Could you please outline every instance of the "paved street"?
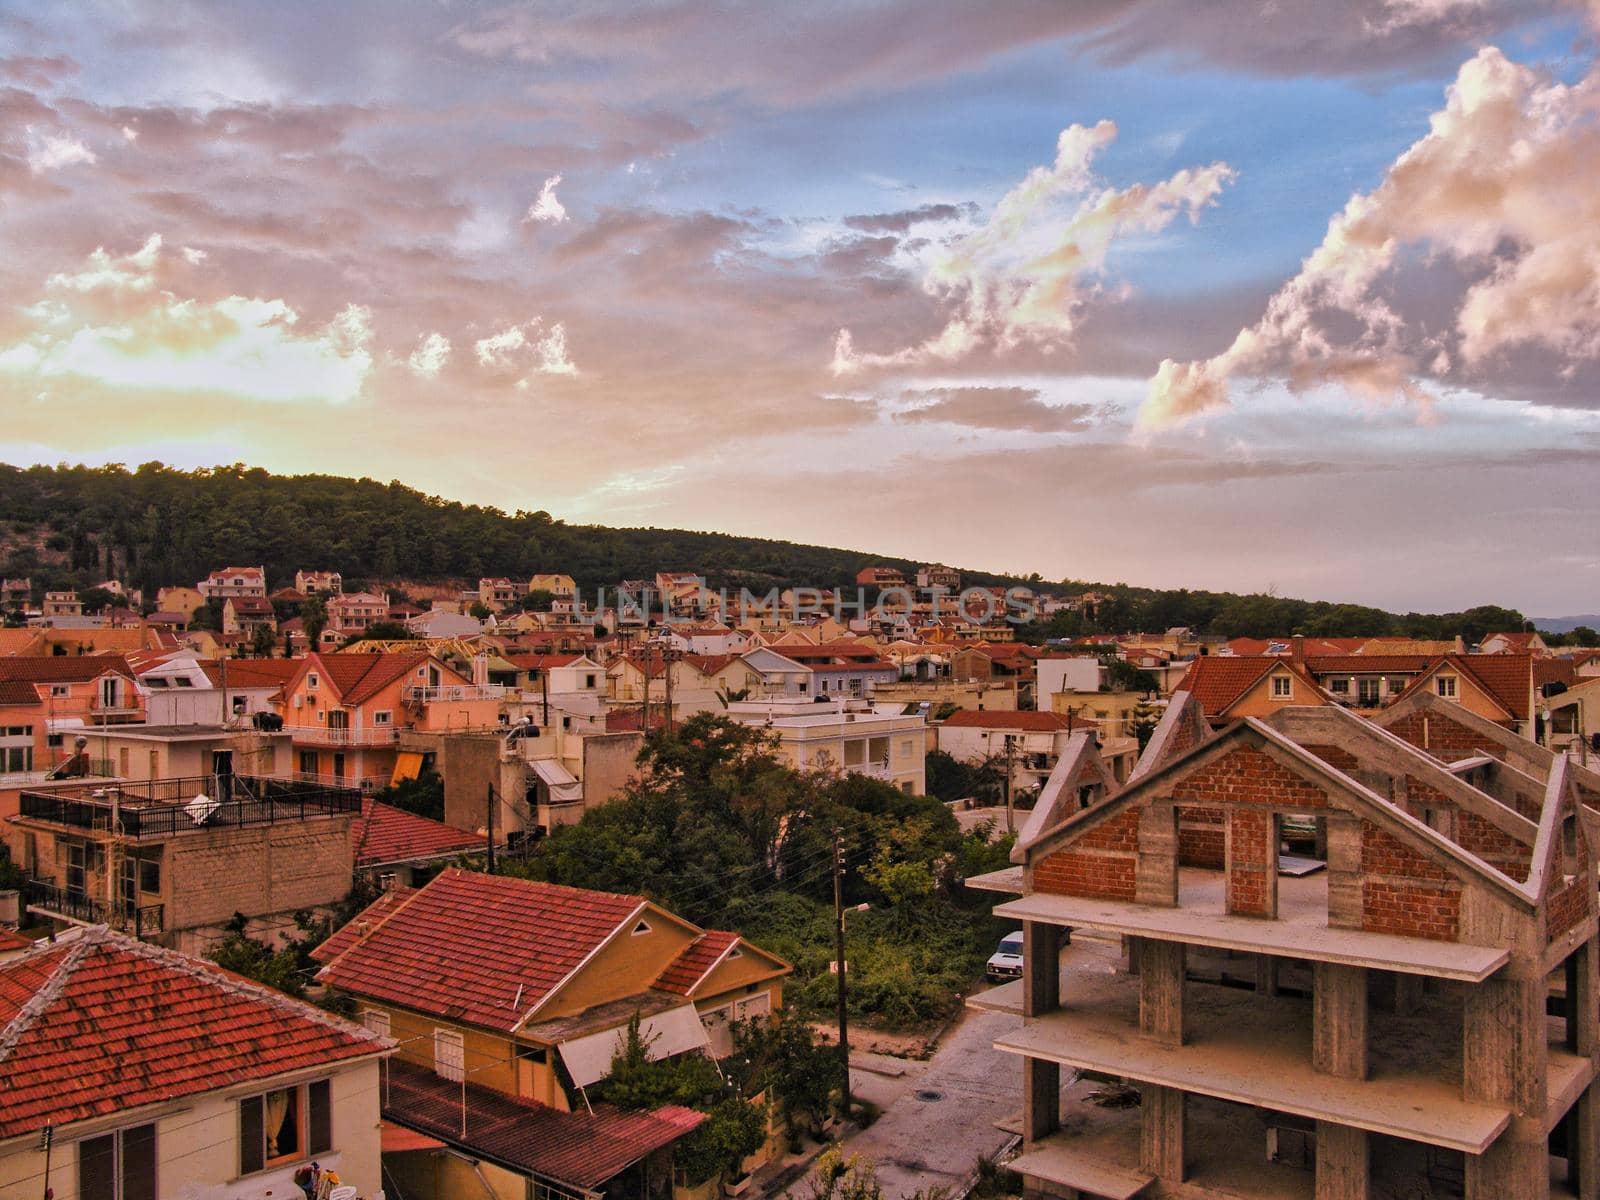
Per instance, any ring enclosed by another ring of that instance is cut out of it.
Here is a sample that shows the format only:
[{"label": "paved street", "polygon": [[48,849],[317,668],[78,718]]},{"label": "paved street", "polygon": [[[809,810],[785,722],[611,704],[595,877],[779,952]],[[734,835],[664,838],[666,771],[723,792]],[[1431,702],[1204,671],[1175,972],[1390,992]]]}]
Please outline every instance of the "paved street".
[{"label": "paved street", "polygon": [[852,1085],[857,1095],[885,1107],[883,1115],[874,1125],[842,1143],[846,1152],[874,1160],[886,1200],[893,1200],[919,1189],[956,1187],[972,1170],[978,1155],[994,1155],[1009,1138],[994,1123],[1021,1109],[1021,1059],[993,1050],[992,1039],[1020,1022],[1008,1014],[966,1011],[958,1027],[948,1032],[934,1056],[926,1062],[903,1062],[904,1074],[894,1079],[860,1069],[852,1069]]}]

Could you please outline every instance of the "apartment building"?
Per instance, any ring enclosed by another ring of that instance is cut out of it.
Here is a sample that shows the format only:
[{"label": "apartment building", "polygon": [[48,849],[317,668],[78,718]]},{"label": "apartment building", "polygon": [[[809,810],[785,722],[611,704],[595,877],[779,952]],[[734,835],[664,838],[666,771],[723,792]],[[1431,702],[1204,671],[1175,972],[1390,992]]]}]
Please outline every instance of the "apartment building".
[{"label": "apartment building", "polygon": [[[197,584],[196,589],[205,600],[221,600],[231,597],[254,597],[265,598],[267,594],[267,585],[264,567],[225,567],[211,573]],[[169,607],[163,601],[161,607]]]},{"label": "apartment building", "polygon": [[838,699],[820,702],[802,697],[731,702],[725,715],[743,724],[756,727],[775,737],[779,754],[794,767],[804,770],[835,770],[866,775],[886,782],[918,796],[926,792],[927,723],[921,712],[905,713],[901,705],[875,705],[865,701]]},{"label": "apartment building", "polygon": [[[1600,777],[1433,693],[1423,692],[1380,724],[1337,706],[1285,707],[1214,730],[1194,698],[1178,693],[1128,784],[1048,789],[1019,838],[1012,868],[976,882],[1017,896],[995,910],[1024,927],[1025,976],[972,1002],[1023,1016],[1021,1027],[995,1044],[1023,1060],[1023,1152],[1014,1162],[1030,1193],[1066,1197],[1184,1196],[1363,1198],[1595,1196],[1600,1185],[1600,1012],[1593,809],[1600,804]],[[1097,1106],[1088,1093],[1118,1079],[1132,1105]],[[1073,929],[1072,945],[1058,952],[1059,928]]]}]

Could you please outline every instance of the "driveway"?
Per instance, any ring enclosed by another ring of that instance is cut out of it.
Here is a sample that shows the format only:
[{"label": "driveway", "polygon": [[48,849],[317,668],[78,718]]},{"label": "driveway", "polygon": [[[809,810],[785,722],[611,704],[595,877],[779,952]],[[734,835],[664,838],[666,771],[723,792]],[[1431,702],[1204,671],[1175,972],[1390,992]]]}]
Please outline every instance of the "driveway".
[{"label": "driveway", "polygon": [[[927,1061],[880,1060],[873,1056],[853,1056],[852,1087],[856,1095],[884,1107],[883,1115],[870,1127],[843,1141],[842,1150],[873,1160],[886,1200],[895,1200],[920,1189],[957,1187],[972,1171],[978,1155],[994,1156],[1011,1137],[996,1127],[995,1122],[1019,1112],[1022,1105],[1021,1058],[993,1050],[993,1039],[1021,1024],[1014,1015],[966,1010],[956,1027],[947,1032],[934,1055]],[[885,1062],[890,1070],[905,1068],[900,1076],[888,1076],[864,1069],[862,1064]]]}]

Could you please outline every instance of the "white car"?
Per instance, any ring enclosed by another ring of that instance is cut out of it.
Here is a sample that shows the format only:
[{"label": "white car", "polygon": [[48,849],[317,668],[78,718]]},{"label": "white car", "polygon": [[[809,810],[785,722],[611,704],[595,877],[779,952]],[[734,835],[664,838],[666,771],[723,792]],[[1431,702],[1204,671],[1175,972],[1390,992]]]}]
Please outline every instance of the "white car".
[{"label": "white car", "polygon": [[985,975],[990,982],[998,982],[1022,977],[1024,964],[1023,951],[1023,933],[1019,930],[1008,934],[1001,940],[996,951],[987,961]]}]

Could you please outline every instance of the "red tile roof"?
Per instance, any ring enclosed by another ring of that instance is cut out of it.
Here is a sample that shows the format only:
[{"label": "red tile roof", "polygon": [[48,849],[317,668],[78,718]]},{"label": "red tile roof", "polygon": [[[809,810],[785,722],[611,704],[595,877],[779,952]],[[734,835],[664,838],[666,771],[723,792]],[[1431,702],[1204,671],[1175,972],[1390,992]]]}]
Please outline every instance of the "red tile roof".
[{"label": "red tile roof", "polygon": [[33,684],[25,681],[0,679],[0,705],[11,706],[31,706],[39,703],[39,696]]},{"label": "red tile roof", "polygon": [[33,946],[34,940],[8,928],[0,927],[0,953],[10,952],[29,948]]},{"label": "red tile roof", "polygon": [[141,943],[100,926],[0,964],[0,1095],[0,1139],[33,1133],[46,1124],[60,1125],[386,1051],[392,1043],[362,1028],[197,959]]},{"label": "red tile roof", "polygon": [[350,827],[355,866],[362,867],[440,857],[482,848],[485,841],[476,834],[368,798],[364,800],[360,816]]},{"label": "red tile roof", "polygon": [[1199,703],[1207,716],[1216,716],[1228,709],[1270,670],[1283,664],[1284,658],[1269,656],[1205,656],[1194,660],[1174,691],[1188,691]]},{"label": "red tile roof", "polygon": [[1413,674],[1424,670],[1436,660],[1436,656],[1395,654],[1342,654],[1309,656],[1306,661],[1307,670],[1314,675],[1329,673],[1348,673]]},{"label": "red tile roof", "polygon": [[[626,1112],[598,1103],[591,1112],[566,1112],[475,1085],[446,1081],[425,1068],[391,1059],[383,1118],[436,1138],[511,1170],[538,1175],[581,1191],[593,1190],[638,1161],[698,1128],[705,1115],[676,1105],[647,1112]],[[464,1093],[467,1135],[462,1137]]]},{"label": "red tile roof", "polygon": [[564,667],[578,660],[582,655],[568,653],[564,654],[549,653],[545,654],[504,654],[505,661],[522,670],[540,670]]},{"label": "red tile roof", "polygon": [[[302,664],[296,659],[264,659],[228,659],[226,668],[227,682],[230,687],[251,688],[280,687],[297,673]],[[199,664],[214,686],[220,686],[222,679],[222,667],[218,660],[202,660]]]},{"label": "red tile roof", "polygon": [[119,654],[80,656],[18,657],[0,658],[0,680],[67,683],[91,681],[107,671],[118,671],[131,677],[133,672],[125,658]]},{"label": "red tile roof", "polygon": [[1562,658],[1547,658],[1541,657],[1533,659],[1533,681],[1536,688],[1551,683],[1563,683],[1569,687],[1577,682],[1576,664],[1573,660]]},{"label": "red tile roof", "polygon": [[319,971],[318,978],[359,996],[400,1003],[414,1010],[495,1029],[511,1029],[645,903],[643,898],[487,875],[450,868],[411,895],[389,907],[387,916]]},{"label": "red tile roof", "polygon": [[1529,720],[1532,701],[1533,661],[1532,655],[1507,653],[1484,655],[1444,655],[1429,670],[1416,678],[1400,696],[1402,701],[1418,690],[1426,689],[1441,669],[1454,669],[1474,683],[1514,719]]},{"label": "red tile roof", "polygon": [[341,702],[348,705],[359,704],[399,678],[422,666],[431,656],[425,651],[375,653],[317,653],[297,662],[314,670],[320,662],[323,675],[339,695]]},{"label": "red tile roof", "polygon": [[705,976],[740,939],[738,934],[726,931],[707,930],[691,942],[661,974],[652,987],[682,995],[689,995]]},{"label": "red tile roof", "polygon": [[[1065,715],[1051,712],[991,710],[958,710],[942,723],[949,727],[1017,730],[1033,732],[1060,732],[1069,730],[1069,721]],[[1081,726],[1087,722],[1079,716],[1073,720],[1073,726]]]},{"label": "red tile roof", "polygon": [[326,963],[331,961],[355,944],[419,889],[410,887],[396,887],[386,892],[355,917],[337,930],[326,940],[310,952],[310,956],[317,961]]}]

